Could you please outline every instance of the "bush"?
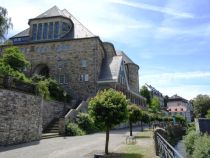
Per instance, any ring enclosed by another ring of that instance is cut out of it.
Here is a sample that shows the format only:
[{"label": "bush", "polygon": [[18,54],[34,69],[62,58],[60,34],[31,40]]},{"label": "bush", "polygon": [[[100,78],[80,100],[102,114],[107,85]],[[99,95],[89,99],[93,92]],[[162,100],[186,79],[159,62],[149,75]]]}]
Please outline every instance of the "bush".
[{"label": "bush", "polygon": [[186,149],[190,156],[192,154],[194,150],[194,146],[195,142],[198,137],[198,133],[197,135],[196,131],[191,131],[185,136],[184,137],[184,142]]},{"label": "bush", "polygon": [[85,132],[80,128],[79,127],[77,124],[69,122],[66,128],[66,135],[71,136],[80,136],[85,135]]},{"label": "bush", "polygon": [[36,86],[36,90],[39,95],[46,99],[49,99],[50,93],[48,87],[48,83],[45,79],[44,81],[39,81]]},{"label": "bush", "polygon": [[88,134],[93,133],[99,131],[99,130],[95,125],[94,121],[90,116],[89,114],[83,113],[79,113],[77,116],[76,121],[79,127],[83,130]]},{"label": "bush", "polygon": [[210,137],[206,134],[205,134],[202,136],[197,137],[197,139],[195,139],[194,148],[194,149],[193,153],[192,158],[210,158]]}]

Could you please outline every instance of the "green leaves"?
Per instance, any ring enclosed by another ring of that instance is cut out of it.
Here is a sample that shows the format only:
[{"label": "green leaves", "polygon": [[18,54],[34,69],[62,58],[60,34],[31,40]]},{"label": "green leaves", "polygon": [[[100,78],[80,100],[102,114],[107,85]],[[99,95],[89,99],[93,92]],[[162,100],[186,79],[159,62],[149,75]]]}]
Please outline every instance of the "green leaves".
[{"label": "green leaves", "polygon": [[21,71],[28,66],[29,66],[29,62],[26,60],[24,54],[18,49],[20,48],[14,47],[8,47],[10,48],[6,48],[3,53],[3,62],[8,65],[15,70],[19,71],[19,72]]},{"label": "green leaves", "polygon": [[92,117],[93,117],[94,121],[98,123],[102,129],[105,129],[107,127],[111,128],[127,119],[127,107],[128,101],[127,101],[125,96],[120,92],[115,91],[117,90],[112,89],[109,89],[99,92],[94,98],[93,97],[89,103],[89,112]]},{"label": "green leaves", "polygon": [[143,113],[141,109],[136,105],[132,104],[133,105],[129,105],[128,108],[128,115],[129,121],[132,121],[130,122],[135,123],[141,120],[142,120],[143,116]]}]

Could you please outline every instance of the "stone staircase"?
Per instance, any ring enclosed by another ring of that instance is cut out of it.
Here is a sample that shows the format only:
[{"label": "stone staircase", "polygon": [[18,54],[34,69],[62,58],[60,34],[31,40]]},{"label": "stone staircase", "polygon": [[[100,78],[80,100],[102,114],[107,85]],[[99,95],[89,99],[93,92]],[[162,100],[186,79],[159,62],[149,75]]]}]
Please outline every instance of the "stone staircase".
[{"label": "stone staircase", "polygon": [[59,137],[59,118],[57,118],[53,120],[44,131],[42,135],[42,139],[46,139],[50,138]]}]

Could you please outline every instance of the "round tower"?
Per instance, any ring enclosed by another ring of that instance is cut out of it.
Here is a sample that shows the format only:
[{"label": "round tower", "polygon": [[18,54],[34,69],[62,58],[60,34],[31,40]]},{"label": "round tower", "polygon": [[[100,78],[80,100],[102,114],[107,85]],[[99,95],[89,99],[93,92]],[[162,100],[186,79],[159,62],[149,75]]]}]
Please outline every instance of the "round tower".
[{"label": "round tower", "polygon": [[128,79],[129,85],[132,91],[137,92],[138,94],[139,90],[139,73],[138,75],[139,66],[134,63],[127,63],[126,66],[127,64]]}]

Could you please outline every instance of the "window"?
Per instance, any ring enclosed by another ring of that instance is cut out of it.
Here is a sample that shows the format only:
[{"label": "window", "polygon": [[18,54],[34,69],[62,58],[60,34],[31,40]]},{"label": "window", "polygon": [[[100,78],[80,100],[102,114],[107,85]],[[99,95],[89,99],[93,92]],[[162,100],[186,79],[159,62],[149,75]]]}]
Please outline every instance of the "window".
[{"label": "window", "polygon": [[54,33],[54,37],[56,40],[59,36],[59,22],[55,22]]},{"label": "window", "polygon": [[42,24],[40,22],[38,25],[38,29],[37,40],[43,39],[42,38]]},{"label": "window", "polygon": [[63,22],[62,25],[62,31],[65,32],[69,31],[69,25],[67,23]]},{"label": "window", "polygon": [[37,32],[37,24],[33,24],[32,29],[32,39],[35,40],[36,40]]},{"label": "window", "polygon": [[44,23],[43,37],[43,39],[47,39],[48,29],[48,23]]},{"label": "window", "polygon": [[49,26],[48,39],[52,39],[53,37],[53,22],[51,22],[50,21]]},{"label": "window", "polygon": [[60,84],[64,84],[65,79],[65,75],[59,75],[59,82]]},{"label": "window", "polygon": [[81,65],[83,68],[87,67],[87,61],[85,60],[81,60]]},{"label": "window", "polygon": [[80,76],[80,81],[88,81],[89,79],[89,75],[87,74],[83,74],[81,75]]}]

